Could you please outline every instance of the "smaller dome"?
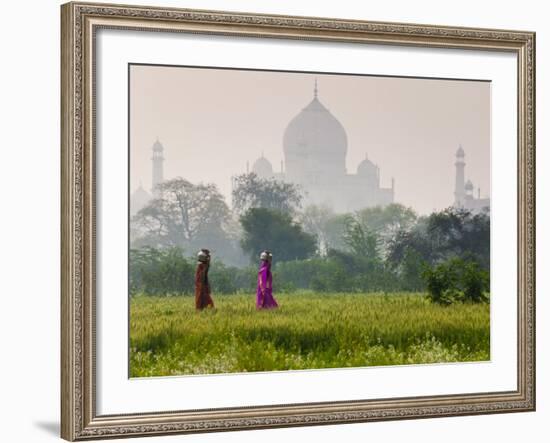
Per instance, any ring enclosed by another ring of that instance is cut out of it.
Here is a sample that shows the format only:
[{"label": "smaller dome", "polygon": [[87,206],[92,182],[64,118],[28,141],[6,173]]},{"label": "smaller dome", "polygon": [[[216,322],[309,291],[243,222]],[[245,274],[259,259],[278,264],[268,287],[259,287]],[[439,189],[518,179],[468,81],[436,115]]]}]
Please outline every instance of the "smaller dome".
[{"label": "smaller dome", "polygon": [[456,152],[456,156],[459,157],[464,157],[465,155],[465,153],[462,147],[462,145],[459,145],[459,147],[457,151]]},{"label": "smaller dome", "polygon": [[162,152],[163,150],[163,146],[159,141],[158,139],[157,139],[153,146],[153,151],[156,152]]},{"label": "smaller dome", "polygon": [[151,196],[143,187],[141,182],[139,186],[131,195],[131,199],[130,204],[132,214],[135,214],[147,204],[151,200]]},{"label": "smaller dome", "polygon": [[261,178],[265,178],[273,176],[273,168],[271,163],[263,155],[255,161],[252,168],[252,171]]},{"label": "smaller dome", "polygon": [[471,180],[468,180],[465,185],[465,189],[468,190],[473,190],[473,182],[472,184]]},{"label": "smaller dome", "polygon": [[357,172],[358,175],[366,176],[371,175],[376,175],[378,167],[372,162],[369,160],[367,156],[366,156],[364,160],[358,165]]}]

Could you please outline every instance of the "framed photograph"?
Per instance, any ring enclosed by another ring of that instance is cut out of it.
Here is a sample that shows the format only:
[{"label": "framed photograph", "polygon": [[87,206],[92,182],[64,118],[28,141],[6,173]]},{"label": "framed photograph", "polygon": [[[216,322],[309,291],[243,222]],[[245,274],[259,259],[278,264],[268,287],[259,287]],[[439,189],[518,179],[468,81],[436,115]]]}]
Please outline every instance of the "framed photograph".
[{"label": "framed photograph", "polygon": [[62,179],[62,350],[61,435],[68,440],[205,432],[527,411],[535,410],[535,36],[533,32],[115,5],[73,2],[62,6]]}]

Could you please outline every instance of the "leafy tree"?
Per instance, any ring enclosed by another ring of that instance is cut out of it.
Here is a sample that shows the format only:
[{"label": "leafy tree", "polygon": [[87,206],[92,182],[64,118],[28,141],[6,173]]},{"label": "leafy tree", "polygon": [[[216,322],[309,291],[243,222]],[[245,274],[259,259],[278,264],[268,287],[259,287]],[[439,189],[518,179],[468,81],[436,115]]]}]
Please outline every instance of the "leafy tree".
[{"label": "leafy tree", "polygon": [[250,257],[253,263],[258,262],[258,255],[261,250],[268,249],[272,251],[277,260],[282,261],[301,259],[309,257],[315,252],[316,240],[314,236],[303,231],[302,226],[298,223],[294,222],[289,214],[277,210],[265,208],[251,208],[239,218],[243,229],[243,237],[241,241],[241,247]]},{"label": "leafy tree", "polygon": [[172,244],[171,238],[171,230],[173,225],[166,207],[164,200],[155,198],[149,201],[147,205],[142,208],[131,220],[130,224],[131,228],[131,240],[132,246],[137,248],[145,246],[154,247],[160,247]]},{"label": "leafy tree", "polygon": [[209,249],[226,252],[231,249],[231,240],[226,232],[230,213],[222,195],[214,184],[194,184],[182,178],[176,178],[164,182],[158,185],[159,197],[152,200],[134,216],[131,222],[133,234],[132,246],[137,247],[147,246],[156,247],[180,247],[188,249],[193,249],[207,245]]},{"label": "leafy tree", "polygon": [[408,230],[413,226],[417,219],[417,215],[413,209],[405,207],[403,204],[393,203],[388,205],[371,207],[360,210],[356,213],[356,217],[363,227],[377,233],[381,238],[384,241],[392,237],[398,232],[404,230]]},{"label": "leafy tree", "polygon": [[380,262],[380,240],[377,234],[373,230],[366,228],[355,218],[349,215],[345,220],[344,240],[350,250],[358,256],[366,257],[373,261]]},{"label": "leafy tree", "polygon": [[249,208],[263,208],[279,210],[279,211],[293,213],[301,207],[303,197],[298,186],[294,184],[281,181],[274,179],[264,179],[259,177],[254,173],[240,174],[234,178],[232,195],[233,207],[234,211],[240,214],[244,214]]},{"label": "leafy tree", "polygon": [[487,270],[482,269],[480,265],[475,261],[465,260],[455,257],[431,267],[427,266],[421,274],[424,279],[428,290],[428,299],[434,303],[446,305],[458,302],[470,302],[477,303],[489,301],[486,294],[489,289],[489,274]]},{"label": "leafy tree", "polygon": [[388,241],[387,248],[386,263],[393,269],[399,271],[409,258],[414,257],[419,261],[432,263],[434,260],[434,254],[432,242],[427,232],[427,217],[420,217],[414,226],[408,230],[398,230],[393,237]]},{"label": "leafy tree", "polygon": [[344,236],[346,228],[346,225],[349,214],[334,214],[327,219],[324,225],[324,235],[326,239],[326,245],[327,255],[329,250],[333,249],[342,250],[346,250],[347,248]]},{"label": "leafy tree", "polygon": [[472,255],[484,268],[488,269],[490,260],[490,222],[489,215],[485,213],[474,214],[464,209],[448,208],[443,211],[434,213],[429,216],[427,220],[427,232],[432,244],[434,259],[445,259],[449,257],[456,256]]},{"label": "leafy tree", "polygon": [[309,205],[299,214],[299,219],[302,224],[305,231],[313,235],[317,238],[317,254],[321,256],[326,256],[330,248],[344,247],[343,237],[345,225],[345,218],[334,213],[331,208],[325,206]]},{"label": "leafy tree", "polygon": [[397,276],[400,279],[399,284],[400,289],[408,291],[421,291],[425,289],[425,283],[422,278],[422,274],[425,264],[420,255],[415,249],[406,249],[402,260],[400,264],[400,271]]},{"label": "leafy tree", "polygon": [[399,204],[391,204],[383,207],[379,206],[362,209],[353,214],[335,214],[329,207],[312,205],[305,208],[300,215],[300,219],[306,231],[316,235],[318,240],[318,253],[323,256],[327,254],[329,249],[350,250],[350,240],[354,242],[353,238],[357,239],[357,235],[366,235],[372,240],[376,239],[378,254],[383,255],[386,251],[388,242],[401,230],[411,229],[417,219],[416,213],[411,209]]},{"label": "leafy tree", "polygon": [[486,213],[473,214],[469,211],[455,208],[449,208],[439,212],[433,213],[427,217],[419,218],[414,226],[408,230],[400,230],[388,241],[387,263],[394,269],[399,269],[407,254],[414,252],[418,259],[432,265],[446,260],[453,257],[460,257],[472,259],[479,263],[484,269],[488,269],[490,262],[490,226],[489,217]]}]

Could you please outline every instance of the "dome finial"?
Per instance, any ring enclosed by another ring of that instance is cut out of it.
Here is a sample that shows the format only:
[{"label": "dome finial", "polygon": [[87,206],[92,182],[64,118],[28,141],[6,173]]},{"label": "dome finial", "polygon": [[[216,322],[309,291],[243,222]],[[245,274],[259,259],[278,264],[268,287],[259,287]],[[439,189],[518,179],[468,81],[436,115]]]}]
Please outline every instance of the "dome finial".
[{"label": "dome finial", "polygon": [[317,78],[315,78],[314,87],[314,98],[317,98],[318,96],[318,91]]}]

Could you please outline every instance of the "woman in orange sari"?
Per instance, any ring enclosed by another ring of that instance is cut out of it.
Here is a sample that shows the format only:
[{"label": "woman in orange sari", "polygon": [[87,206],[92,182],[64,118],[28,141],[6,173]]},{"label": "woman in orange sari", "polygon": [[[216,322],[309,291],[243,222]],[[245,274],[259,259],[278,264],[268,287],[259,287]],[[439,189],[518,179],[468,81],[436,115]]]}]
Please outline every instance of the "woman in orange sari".
[{"label": "woman in orange sari", "polygon": [[198,254],[198,262],[195,277],[195,306],[198,311],[208,307],[214,308],[214,304],[211,295],[211,291],[208,279],[208,274],[210,259],[210,251],[207,249],[201,249]]}]

